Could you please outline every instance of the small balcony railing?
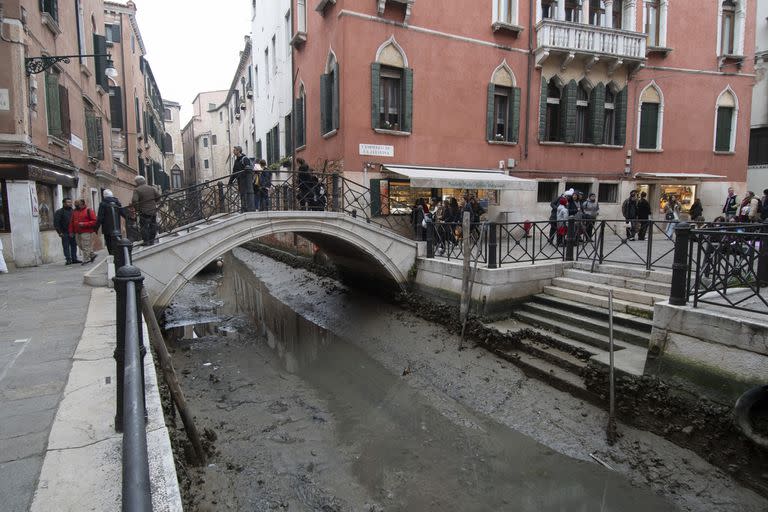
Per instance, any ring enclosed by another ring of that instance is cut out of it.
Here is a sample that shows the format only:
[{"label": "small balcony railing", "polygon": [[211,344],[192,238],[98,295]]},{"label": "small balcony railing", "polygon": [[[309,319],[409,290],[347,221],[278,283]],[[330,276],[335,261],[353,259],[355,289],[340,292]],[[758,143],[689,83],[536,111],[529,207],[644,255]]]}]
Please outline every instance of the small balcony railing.
[{"label": "small balcony railing", "polygon": [[642,33],[550,19],[543,19],[537,26],[537,51],[557,50],[575,53],[583,53],[598,56],[609,56],[613,58],[644,61],[646,57],[646,36]]}]

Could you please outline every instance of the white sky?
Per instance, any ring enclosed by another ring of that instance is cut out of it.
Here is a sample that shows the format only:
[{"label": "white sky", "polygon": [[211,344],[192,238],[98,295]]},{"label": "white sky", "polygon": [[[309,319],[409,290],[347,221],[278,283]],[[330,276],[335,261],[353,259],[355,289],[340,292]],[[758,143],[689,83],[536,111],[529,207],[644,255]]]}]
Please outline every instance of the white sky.
[{"label": "white sky", "polygon": [[137,20],[147,53],[147,57],[164,100],[170,100],[181,104],[181,128],[188,122],[192,114],[192,101],[199,92],[228,89],[239,62],[239,53],[244,47],[244,36],[250,34],[251,24],[251,3],[247,0],[220,0],[213,2],[202,0],[134,0],[137,8]]}]

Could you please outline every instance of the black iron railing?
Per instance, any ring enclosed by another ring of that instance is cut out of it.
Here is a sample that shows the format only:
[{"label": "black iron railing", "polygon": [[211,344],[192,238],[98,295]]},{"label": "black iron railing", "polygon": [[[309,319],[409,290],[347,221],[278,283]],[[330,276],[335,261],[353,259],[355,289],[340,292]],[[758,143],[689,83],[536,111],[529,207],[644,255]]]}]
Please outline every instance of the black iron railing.
[{"label": "black iron railing", "polygon": [[676,229],[677,240],[670,301],[673,305],[684,305],[691,301],[694,307],[707,304],[768,315],[768,301],[765,296],[765,289],[768,285],[768,224],[727,224],[695,228],[685,223]]},{"label": "black iron railing", "polygon": [[[117,403],[115,419],[115,429],[123,433],[122,448],[122,511],[152,511],[146,430],[146,413],[143,363],[146,352],[143,342],[143,336],[140,301],[143,278],[139,269],[132,265],[131,242],[120,237],[116,243],[114,254],[116,274],[113,280],[116,292],[117,341],[114,356],[116,361],[117,393]],[[113,213],[114,225],[119,226],[117,215]]]}]

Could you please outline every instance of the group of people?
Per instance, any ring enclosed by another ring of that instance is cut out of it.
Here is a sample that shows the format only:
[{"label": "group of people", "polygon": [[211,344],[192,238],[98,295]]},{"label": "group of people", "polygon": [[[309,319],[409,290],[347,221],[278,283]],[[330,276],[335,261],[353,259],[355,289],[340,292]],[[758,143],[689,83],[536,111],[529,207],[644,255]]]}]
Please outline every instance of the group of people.
[{"label": "group of people", "polygon": [[434,230],[438,255],[444,254],[450,244],[455,244],[464,237],[462,231],[463,213],[466,211],[470,213],[470,221],[473,225],[472,229],[478,230],[477,225],[481,222],[483,214],[487,213],[473,194],[465,194],[462,198],[461,204],[454,196],[445,199],[433,198],[429,201],[425,198],[418,198],[411,210],[411,220],[416,237],[425,241],[427,237],[427,229],[432,225]]},{"label": "group of people", "polygon": [[550,229],[548,240],[550,244],[555,244],[555,238],[558,245],[563,245],[567,231],[567,225],[569,218],[575,219],[576,240],[585,241],[592,239],[595,222],[599,214],[600,207],[595,194],[591,192],[588,196],[571,188],[555,199],[550,204],[551,209],[550,218]]},{"label": "group of people", "polygon": [[758,198],[753,191],[748,191],[743,199],[739,201],[732,187],[730,187],[722,211],[722,217],[721,221],[728,222],[737,222],[742,223],[761,222],[765,219],[768,219],[768,189],[764,189],[762,198]]},{"label": "group of people", "polygon": [[[135,181],[137,186],[134,191],[131,203],[127,208],[123,206],[110,189],[103,189],[102,198],[96,213],[88,207],[84,199],[63,198],[63,206],[54,213],[54,228],[61,239],[66,265],[76,264],[87,265],[95,260],[94,244],[97,234],[100,230],[109,254],[114,255],[117,238],[121,236],[123,218],[125,222],[127,238],[133,242],[141,239],[145,245],[155,244],[157,233],[157,203],[160,198],[160,192],[154,187],[147,184],[144,176],[136,176]],[[82,256],[78,260],[78,247]]]}]

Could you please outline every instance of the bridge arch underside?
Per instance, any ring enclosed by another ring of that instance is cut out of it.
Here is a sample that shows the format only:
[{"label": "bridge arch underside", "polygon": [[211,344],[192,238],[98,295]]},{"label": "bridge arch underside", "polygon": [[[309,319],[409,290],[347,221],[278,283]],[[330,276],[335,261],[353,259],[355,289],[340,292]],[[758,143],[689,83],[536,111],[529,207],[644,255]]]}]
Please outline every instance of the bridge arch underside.
[{"label": "bridge arch underside", "polygon": [[134,255],[134,262],[142,271],[152,304],[156,311],[162,310],[169,305],[173,297],[184,285],[210,263],[235,248],[267,236],[282,233],[295,233],[316,244],[331,260],[343,280],[357,287],[362,286],[384,291],[402,289],[405,285],[408,273],[416,258],[417,247],[415,242],[407,241],[388,232],[345,218],[330,219],[326,217],[315,221],[304,219],[272,219],[268,222],[249,222],[247,218],[242,218],[225,226],[217,226],[216,230],[201,229],[198,233],[182,236],[143,249]]}]

